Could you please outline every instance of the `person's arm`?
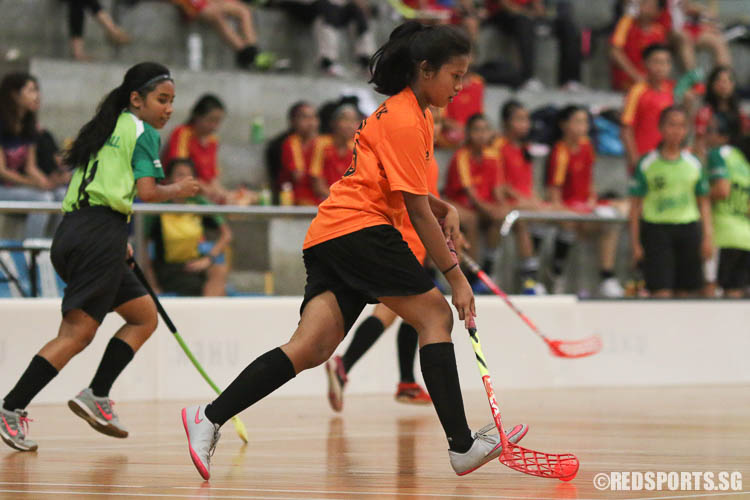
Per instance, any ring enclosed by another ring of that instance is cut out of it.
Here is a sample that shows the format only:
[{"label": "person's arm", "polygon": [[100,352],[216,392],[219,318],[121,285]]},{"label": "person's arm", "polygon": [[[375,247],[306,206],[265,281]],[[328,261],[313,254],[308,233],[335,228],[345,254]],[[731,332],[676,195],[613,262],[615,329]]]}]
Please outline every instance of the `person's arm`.
[{"label": "person's arm", "polygon": [[710,194],[711,189],[709,183],[707,169],[698,163],[700,170],[700,177],[695,188],[695,193],[702,224],[702,235],[701,254],[704,260],[710,259],[713,254],[713,231]]},{"label": "person's arm", "polygon": [[[708,195],[711,201],[716,201],[725,199],[729,197],[731,189],[731,184],[729,180],[729,174],[725,159],[722,154],[723,148],[717,148],[710,151],[707,157],[707,165],[706,169],[708,173],[709,186]],[[696,193],[700,195],[703,193]]]},{"label": "person's arm", "polygon": [[621,134],[621,138],[624,146],[628,171],[632,172],[638,161],[639,157],[637,145],[635,138],[634,127],[641,97],[646,90],[645,85],[635,85],[628,93],[625,98],[623,112],[621,118],[622,125]]},{"label": "person's arm", "polygon": [[623,125],[621,132],[621,137],[625,151],[625,153],[628,170],[632,170],[633,166],[638,162],[638,152],[633,127],[629,125]]},{"label": "person's arm", "polygon": [[710,195],[710,200],[713,201],[723,200],[729,197],[731,187],[730,183],[728,179],[718,179],[711,182]]},{"label": "person's arm", "polygon": [[[476,315],[473,293],[469,284],[446,243],[446,235],[456,241],[460,240],[460,232],[456,226],[458,216],[455,208],[431,195],[417,195],[403,191],[404,201],[412,224],[427,252],[439,270],[443,272],[452,289],[453,303],[457,310],[461,320],[467,321]],[[445,229],[447,234],[444,234],[435,216],[445,219]]]},{"label": "person's arm", "polygon": [[473,188],[468,187],[463,189],[472,205],[483,215],[487,217],[493,217],[493,209],[492,204],[486,202],[479,198],[476,194]]},{"label": "person's arm", "polygon": [[315,195],[319,198],[326,199],[329,195],[329,187],[326,180],[322,177],[318,176],[311,177],[312,188]]},{"label": "person's arm", "polygon": [[631,241],[632,256],[633,264],[637,264],[643,259],[644,253],[640,238],[640,221],[643,205],[643,198],[639,197],[631,197],[629,216],[629,229]]},{"label": "person's arm", "polygon": [[4,151],[0,146],[0,179],[16,184],[24,186],[32,186],[34,185],[33,181],[29,178],[12,170],[8,169],[5,160]]},{"label": "person's arm", "polygon": [[640,239],[640,221],[643,210],[643,201],[648,191],[648,183],[639,163],[635,169],[632,176],[629,191],[631,198],[629,216],[629,226],[633,260],[633,264],[637,265],[644,255],[644,251]]},{"label": "person's arm", "polygon": [[610,48],[610,57],[613,63],[622,70],[636,83],[645,80],[644,76],[630,60],[622,48],[612,45]]},{"label": "person's arm", "polygon": [[156,274],[153,267],[153,262],[147,251],[143,260],[143,272],[146,279],[151,285],[157,295],[161,293],[162,291],[157,279]]},{"label": "person's arm", "polygon": [[54,186],[43,172],[38,168],[36,160],[36,147],[30,144],[26,160],[25,171],[26,177],[32,181],[33,185],[43,190],[49,190],[54,188]]},{"label": "person's arm", "polygon": [[521,7],[511,0],[499,0],[501,7],[505,10],[512,13],[517,14],[524,15],[528,15],[528,11]]},{"label": "person's arm", "polygon": [[209,253],[185,264],[185,270],[189,272],[201,272],[211,267],[215,261],[225,250],[234,237],[229,226],[226,222],[222,222],[219,226],[219,236]]},{"label": "person's arm", "polygon": [[191,176],[183,179],[179,182],[167,185],[157,184],[155,178],[151,177],[144,177],[137,179],[136,186],[138,197],[143,201],[149,203],[157,203],[169,200],[175,198],[186,198],[197,194],[199,187],[198,181]]},{"label": "person's arm", "polygon": [[701,254],[704,260],[707,260],[711,258],[713,254],[713,230],[711,214],[711,204],[708,196],[699,196],[697,199],[699,211],[701,216],[702,228],[702,233]]},{"label": "person's arm", "polygon": [[548,185],[547,190],[547,194],[549,202],[554,208],[563,208],[562,195],[562,190],[559,186],[553,185]]}]

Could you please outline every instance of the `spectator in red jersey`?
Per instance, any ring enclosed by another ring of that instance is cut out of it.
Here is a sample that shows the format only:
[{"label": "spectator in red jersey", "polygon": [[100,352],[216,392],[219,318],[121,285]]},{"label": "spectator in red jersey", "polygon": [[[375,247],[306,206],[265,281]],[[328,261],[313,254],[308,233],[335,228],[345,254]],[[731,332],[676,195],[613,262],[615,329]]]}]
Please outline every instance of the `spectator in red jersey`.
[{"label": "spectator in red jersey", "polygon": [[696,48],[705,48],[711,51],[716,65],[725,66],[731,66],[731,56],[727,42],[722,36],[713,22],[707,21],[708,13],[704,6],[688,0],[662,0],[662,7],[659,22],[663,27],[683,66],[687,70],[692,70],[696,65]]},{"label": "spectator in red jersey", "polygon": [[[501,31],[511,36],[518,45],[520,54],[521,75],[524,87],[528,90],[541,90],[542,84],[534,76],[534,68],[536,45],[535,25],[547,15],[543,0],[486,0],[486,6],[489,17],[486,21]],[[580,88],[581,72],[581,34],[573,19],[572,8],[569,1],[558,1],[556,11],[556,16],[553,21],[553,31],[559,43],[558,72],[558,85],[574,89]]]},{"label": "spectator in red jersey", "polygon": [[[589,116],[585,108],[572,104],[562,109],[558,115],[558,139],[554,145],[548,159],[547,182],[547,193],[549,202],[563,210],[568,210],[590,212],[595,210],[597,203],[593,174],[596,157],[589,135]],[[564,266],[571,247],[577,237],[598,237],[600,245],[600,282],[599,293],[602,297],[612,298],[623,297],[624,291],[614,274],[615,259],[619,226],[607,225],[564,223],[556,239],[553,269],[554,277],[554,293],[564,293],[568,291],[564,271]]]},{"label": "spectator in red jersey", "polygon": [[352,105],[342,105],[335,110],[331,119],[332,135],[319,138],[320,143],[323,148],[322,161],[315,163],[311,166],[311,173],[313,190],[318,198],[323,199],[328,197],[330,186],[341,178],[351,164],[353,155],[353,140],[357,127],[361,123],[362,117],[356,107]]},{"label": "spectator in red jersey", "polygon": [[294,204],[299,205],[317,205],[324,199],[314,192],[311,171],[320,168],[319,164],[322,163],[324,142],[319,139],[319,119],[315,109],[310,103],[302,102],[292,107],[291,119],[292,133],[282,142],[282,171],[280,177],[280,185],[290,182],[293,186]]},{"label": "spectator in red jersey", "polygon": [[674,82],[669,77],[672,67],[671,54],[666,45],[655,44],[647,47],[643,52],[643,59],[645,63],[647,74],[646,80],[633,86],[625,97],[623,114],[621,119],[622,123],[621,135],[626,154],[628,172],[632,172],[641,156],[656,148],[661,140],[661,134],[659,126],[659,118],[663,110],[674,104]]},{"label": "spectator in red jersey", "polygon": [[738,145],[740,136],[750,133],[750,120],[740,112],[739,97],[736,91],[736,82],[734,74],[730,67],[720,66],[714,69],[708,77],[703,105],[698,111],[695,118],[694,131],[695,135],[693,151],[699,159],[706,161],[706,136],[708,127],[714,114],[720,112],[726,116],[729,122],[729,129],[738,132],[737,137],[730,137],[730,144]]},{"label": "spectator in red jersey", "polygon": [[489,149],[492,133],[489,122],[483,114],[475,114],[467,120],[465,145],[456,151],[449,166],[446,183],[442,195],[454,204],[459,214],[462,230],[470,246],[468,251],[475,260],[479,260],[481,247],[480,240],[484,236],[484,269],[488,274],[492,273],[499,237],[499,227],[507,212],[504,203],[505,194],[503,174],[497,152]]},{"label": "spectator in red jersey", "polygon": [[464,142],[464,132],[466,128],[467,122],[470,117],[484,112],[484,94],[485,84],[483,78],[475,73],[467,72],[463,78],[463,88],[444,109],[442,114],[441,143],[446,143],[452,146],[457,146]]},{"label": "spectator in red jersey", "polygon": [[667,40],[667,34],[664,28],[658,21],[660,11],[659,0],[642,0],[637,16],[626,14],[618,21],[611,39],[610,55],[612,62],[612,84],[614,89],[625,91],[637,83],[642,82],[646,79],[646,69],[643,55],[644,49],[653,44],[664,44]]},{"label": "spectator in red jersey", "polygon": [[[235,51],[235,57],[236,65],[241,68],[250,68],[256,61],[259,51],[257,44],[257,35],[253,24],[251,8],[238,0],[170,0],[179,7],[186,18],[191,21],[196,19],[205,22],[214,28],[228,45]],[[231,21],[237,22],[236,27]]]},{"label": "spectator in red jersey", "polygon": [[[531,128],[529,112],[521,103],[515,100],[510,100],[504,104],[501,110],[501,121],[504,133],[492,143],[491,148],[499,157],[506,184],[505,190],[506,194],[505,201],[511,208],[527,210],[537,210],[542,208],[542,201],[534,189],[533,170],[531,157],[528,151],[527,138]],[[515,224],[518,251],[521,261],[521,272],[524,294],[546,294],[546,288],[536,280],[540,262],[536,256],[528,225],[522,221]]]},{"label": "spectator in red jersey", "polygon": [[253,202],[253,194],[245,190],[230,191],[221,184],[219,177],[218,154],[219,140],[216,134],[226,115],[224,103],[214,94],[203,94],[194,105],[187,122],[177,127],[171,134],[162,158],[162,164],[167,165],[175,159],[190,159],[195,167],[197,179],[201,188],[201,194],[212,202],[222,204],[226,203],[245,204]]}]

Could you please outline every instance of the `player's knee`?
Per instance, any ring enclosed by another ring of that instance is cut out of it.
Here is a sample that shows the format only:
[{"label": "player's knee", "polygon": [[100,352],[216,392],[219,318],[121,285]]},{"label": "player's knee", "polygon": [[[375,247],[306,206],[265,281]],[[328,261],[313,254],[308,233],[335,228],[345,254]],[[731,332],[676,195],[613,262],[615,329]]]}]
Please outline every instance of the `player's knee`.
[{"label": "player's knee", "polygon": [[450,336],[454,325],[454,320],[453,313],[449,304],[445,300],[441,305],[438,317],[441,324],[443,330]]},{"label": "player's knee", "polygon": [[91,330],[89,329],[81,328],[61,335],[69,341],[73,350],[78,353],[84,350],[93,340],[96,333],[95,329]]}]

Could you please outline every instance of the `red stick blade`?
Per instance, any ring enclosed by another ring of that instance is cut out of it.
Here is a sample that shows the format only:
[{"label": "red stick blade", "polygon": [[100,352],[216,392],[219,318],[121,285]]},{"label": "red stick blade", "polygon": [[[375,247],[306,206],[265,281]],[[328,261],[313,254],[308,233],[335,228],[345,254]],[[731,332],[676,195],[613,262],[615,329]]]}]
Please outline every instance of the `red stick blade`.
[{"label": "red stick blade", "polygon": [[572,480],[576,475],[579,469],[579,462],[576,456],[571,454],[550,454],[533,450],[527,449],[521,446],[510,443],[508,447],[499,458],[500,462],[504,465],[512,469],[522,473],[538,477],[559,479],[565,481]]},{"label": "red stick blade", "polygon": [[601,338],[597,335],[578,340],[550,340],[547,342],[551,351],[555,356],[572,359],[594,355],[601,351],[603,344]]}]

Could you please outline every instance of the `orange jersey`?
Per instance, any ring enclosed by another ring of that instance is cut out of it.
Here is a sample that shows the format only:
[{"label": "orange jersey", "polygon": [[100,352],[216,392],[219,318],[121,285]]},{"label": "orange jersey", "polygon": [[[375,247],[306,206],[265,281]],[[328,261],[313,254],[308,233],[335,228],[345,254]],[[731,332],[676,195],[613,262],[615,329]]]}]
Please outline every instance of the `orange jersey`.
[{"label": "orange jersey", "polygon": [[387,99],[375,112],[362,122],[355,136],[355,144],[352,162],[342,178],[331,187],[330,195],[321,205],[307,232],[303,247],[305,249],[326,241],[369,227],[386,224],[399,228],[403,226],[403,219],[407,217],[402,191],[418,195],[428,195],[428,165],[434,161],[433,140],[433,119],[430,111],[421,109],[412,90],[408,87],[399,93]]},{"label": "orange jersey", "polygon": [[[424,262],[427,252],[421,240],[413,226],[407,214],[403,219],[403,224],[396,227],[401,233],[404,240],[408,245],[413,253],[422,264]],[[428,165],[427,176],[428,185],[430,193],[439,198],[438,186],[439,170],[437,162],[433,159]]]}]

